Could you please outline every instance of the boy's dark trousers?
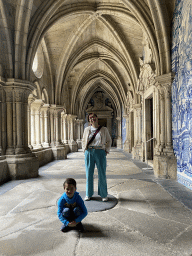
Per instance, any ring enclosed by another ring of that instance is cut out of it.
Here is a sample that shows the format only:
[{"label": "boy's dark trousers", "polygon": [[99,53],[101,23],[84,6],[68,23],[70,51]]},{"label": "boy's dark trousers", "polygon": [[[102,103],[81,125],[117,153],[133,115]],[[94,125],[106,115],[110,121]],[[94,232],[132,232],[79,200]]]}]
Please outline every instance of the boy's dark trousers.
[{"label": "boy's dark trousers", "polygon": [[[71,207],[69,208],[64,208],[64,209],[62,213],[63,216],[70,222],[74,221],[77,217],[81,215],[81,211],[80,207],[71,208]],[[82,222],[78,223],[74,229],[78,229],[79,231],[83,232],[84,230],[82,223],[80,223]],[[69,226],[62,225],[61,230],[62,232],[66,232],[74,228],[67,227]]]}]

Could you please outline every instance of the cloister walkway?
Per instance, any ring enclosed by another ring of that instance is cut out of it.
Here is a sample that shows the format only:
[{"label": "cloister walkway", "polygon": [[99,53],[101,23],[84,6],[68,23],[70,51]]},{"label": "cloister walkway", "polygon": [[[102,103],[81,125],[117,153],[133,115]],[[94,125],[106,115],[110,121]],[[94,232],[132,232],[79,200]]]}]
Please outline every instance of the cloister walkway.
[{"label": "cloister walkway", "polygon": [[[77,183],[77,191],[85,192],[85,176],[84,155],[82,151],[69,154],[66,160],[55,161],[44,166],[39,169],[39,177],[35,179],[14,181],[8,182],[0,187],[0,255],[14,255],[63,256],[96,256],[123,256],[152,255],[150,256],[178,255],[176,256],[192,255],[192,204],[192,191],[185,188],[174,181],[168,180],[155,179],[152,171],[143,171],[142,168],[147,166],[143,163],[132,160],[130,155],[124,153],[116,149],[112,149],[111,153],[107,156],[107,171],[108,193],[118,199],[118,203],[112,208],[108,210],[95,212],[90,212],[83,222],[86,231],[82,234],[77,231],[71,231],[68,233],[61,233],[60,228],[61,224],[57,217],[57,208],[56,203],[63,191],[62,185],[65,178],[72,177],[76,179]],[[95,172],[95,191],[97,191],[97,169]]]}]

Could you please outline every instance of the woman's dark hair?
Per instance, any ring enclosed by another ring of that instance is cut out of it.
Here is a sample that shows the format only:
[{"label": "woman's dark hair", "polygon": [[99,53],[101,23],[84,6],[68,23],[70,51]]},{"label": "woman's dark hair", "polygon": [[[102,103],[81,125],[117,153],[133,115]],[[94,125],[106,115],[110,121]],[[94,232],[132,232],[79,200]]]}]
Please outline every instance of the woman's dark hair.
[{"label": "woman's dark hair", "polygon": [[65,185],[67,184],[70,185],[68,184],[74,185],[75,189],[76,187],[76,181],[72,178],[68,178],[64,181],[63,186],[65,189]]}]

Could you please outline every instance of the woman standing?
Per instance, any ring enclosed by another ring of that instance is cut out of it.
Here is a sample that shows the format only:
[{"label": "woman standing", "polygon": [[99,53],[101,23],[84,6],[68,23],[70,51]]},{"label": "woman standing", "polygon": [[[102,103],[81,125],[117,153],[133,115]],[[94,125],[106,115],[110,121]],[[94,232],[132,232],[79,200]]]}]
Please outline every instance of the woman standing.
[{"label": "woman standing", "polygon": [[86,195],[85,200],[89,201],[94,193],[93,184],[93,179],[95,164],[96,164],[98,171],[98,194],[102,197],[102,201],[108,201],[107,193],[106,170],[106,156],[110,150],[112,141],[107,128],[99,126],[97,116],[94,112],[88,115],[88,119],[90,123],[89,127],[85,128],[82,141],[82,147],[85,153],[86,178]]}]

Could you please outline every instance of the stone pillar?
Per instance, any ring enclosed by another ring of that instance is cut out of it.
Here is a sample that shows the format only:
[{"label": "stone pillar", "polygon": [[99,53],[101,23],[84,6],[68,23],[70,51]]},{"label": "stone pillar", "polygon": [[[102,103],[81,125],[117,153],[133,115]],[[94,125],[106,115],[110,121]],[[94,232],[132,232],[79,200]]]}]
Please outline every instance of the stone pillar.
[{"label": "stone pillar", "polygon": [[118,130],[117,133],[118,131],[117,142],[117,148],[121,148],[120,149],[122,148],[122,144],[121,131],[121,117],[118,117],[116,118],[117,122],[117,126]]},{"label": "stone pillar", "polygon": [[160,150],[162,151],[164,149],[165,145],[165,98],[164,91],[161,87],[160,92]]},{"label": "stone pillar", "polygon": [[32,131],[32,136],[34,136],[32,143],[33,149],[38,149],[42,148],[41,139],[41,120],[40,122],[41,109],[44,103],[41,99],[37,99],[32,103],[31,108],[32,106],[32,121],[31,119],[32,125],[32,129],[34,129],[34,131]]},{"label": "stone pillar", "polygon": [[34,154],[32,154],[28,147],[28,139],[27,106],[28,99],[29,95],[34,89],[33,84],[27,81],[20,80],[16,79],[7,79],[4,89],[6,94],[6,99],[5,97],[6,105],[7,126],[6,133],[7,140],[6,151],[6,159],[9,171],[9,174],[12,179],[19,179],[37,177],[38,175],[39,162],[37,158]]},{"label": "stone pillar", "polygon": [[51,131],[51,144],[54,157],[54,159],[59,160],[64,159],[66,158],[66,154],[65,145],[61,144],[61,113],[63,110],[63,106],[51,105],[50,109],[50,113]]},{"label": "stone pillar", "polygon": [[14,89],[10,88],[6,90],[6,107],[7,113],[6,111],[7,117],[7,144],[6,155],[14,155],[15,153],[14,145],[13,140],[13,90]]},{"label": "stone pillar", "polygon": [[77,119],[77,140],[78,148],[81,149],[82,147],[82,128],[83,120]]},{"label": "stone pillar", "polygon": [[3,152],[2,147],[2,105],[3,91],[1,87],[1,83],[0,85],[0,157],[2,154],[2,150]]},{"label": "stone pillar", "polygon": [[78,146],[76,142],[74,140],[74,122],[76,118],[76,116],[74,115],[70,115],[72,114],[68,115],[70,126],[70,134],[69,132],[70,136],[69,134],[70,138],[69,136],[70,142],[69,140],[69,145],[71,152],[75,152],[78,151]]},{"label": "stone pillar", "polygon": [[139,104],[135,104],[133,105],[134,109],[134,115],[135,123],[134,128],[135,126],[134,133],[134,137],[135,135],[134,142],[134,148],[132,150],[132,157],[137,160],[143,160],[143,153],[142,136],[142,115],[141,117],[142,111],[142,106],[139,102]]},{"label": "stone pillar", "polygon": [[48,116],[50,105],[48,104],[44,104],[41,109],[42,117],[43,118],[42,121],[42,127],[41,132],[42,136],[41,134],[42,143],[43,147],[47,148],[48,146],[49,148],[49,138],[48,133],[49,127]]},{"label": "stone pillar", "polygon": [[51,134],[50,138],[51,142],[51,146],[55,146],[55,138],[54,134],[55,136],[54,125],[54,110],[51,106],[50,111],[50,127],[51,131],[50,136]]},{"label": "stone pillar", "polygon": [[[32,146],[32,137],[34,141],[34,118],[33,121],[32,123],[32,112],[31,105],[35,100],[34,96],[31,93],[28,98],[28,109],[27,107],[28,115],[28,144],[30,149],[34,148]],[[33,116],[34,117],[34,113]]]},{"label": "stone pillar", "polygon": [[[160,106],[161,110],[160,112],[161,128],[161,132],[160,143],[161,143],[159,152],[156,152],[154,156],[154,165],[153,163],[154,172],[155,176],[165,178],[176,179],[177,177],[177,163],[176,158],[173,152],[172,145],[172,136],[171,125],[172,121],[171,108],[171,92],[172,78],[172,73],[171,73],[156,77],[156,82],[157,80],[161,87],[160,92]],[[166,138],[165,135],[165,130],[166,132]]]},{"label": "stone pillar", "polygon": [[68,127],[67,114],[65,114],[64,117],[64,143],[67,144],[68,144]]},{"label": "stone pillar", "polygon": [[171,86],[170,84],[166,84],[164,85],[165,93],[165,100],[167,112],[167,117],[166,115],[167,120],[166,121],[167,125],[166,134],[166,146],[165,150],[167,153],[170,152],[172,153],[173,152],[172,141],[172,120],[170,120],[170,117],[172,117],[171,108]]}]

